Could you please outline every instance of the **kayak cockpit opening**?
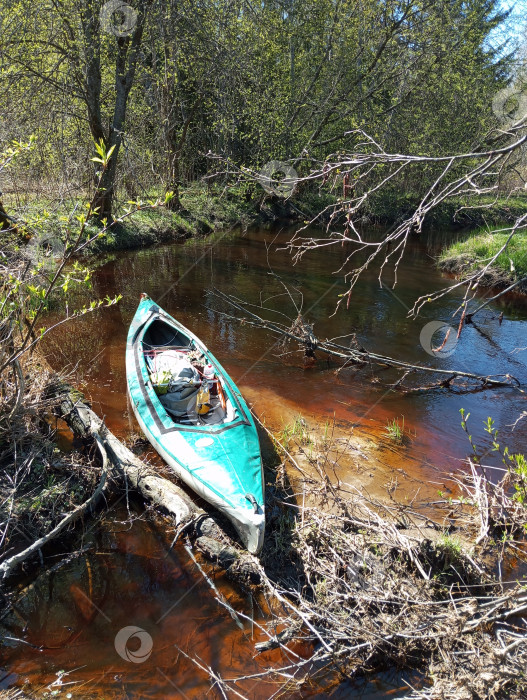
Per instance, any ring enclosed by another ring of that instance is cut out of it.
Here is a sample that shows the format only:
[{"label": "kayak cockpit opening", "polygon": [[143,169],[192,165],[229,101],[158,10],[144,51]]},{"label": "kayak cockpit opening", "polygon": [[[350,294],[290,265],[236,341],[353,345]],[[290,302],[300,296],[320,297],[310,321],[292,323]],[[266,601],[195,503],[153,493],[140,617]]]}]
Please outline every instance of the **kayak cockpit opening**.
[{"label": "kayak cockpit opening", "polygon": [[163,321],[156,320],[149,327],[143,336],[143,353],[151,384],[161,404],[174,423],[184,425],[211,425],[228,423],[236,419],[236,410],[225,392],[222,381],[204,353],[196,347],[192,340],[176,329]]},{"label": "kayak cockpit opening", "polygon": [[143,343],[143,347],[161,347],[166,346],[182,348],[182,349],[191,347],[193,344],[193,340],[172,326],[162,320],[156,319],[148,327],[144,334]]}]

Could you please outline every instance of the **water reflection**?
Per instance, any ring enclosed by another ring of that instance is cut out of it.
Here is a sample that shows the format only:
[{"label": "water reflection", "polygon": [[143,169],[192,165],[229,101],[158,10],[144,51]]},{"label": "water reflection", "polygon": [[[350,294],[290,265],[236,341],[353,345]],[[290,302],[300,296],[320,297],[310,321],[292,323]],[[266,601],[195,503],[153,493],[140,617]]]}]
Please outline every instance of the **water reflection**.
[{"label": "water reflection", "polygon": [[[131,520],[122,504],[83,543],[92,545],[90,551],[77,556],[69,563],[41,577],[24,592],[12,610],[0,623],[0,630],[4,638],[2,665],[10,670],[3,686],[28,679],[41,686],[62,691],[61,697],[69,690],[75,698],[176,698],[180,697],[201,698],[210,693],[210,683],[207,675],[196,668],[180,651],[184,651],[215,671],[234,676],[260,672],[283,661],[281,652],[272,650],[254,659],[254,643],[266,638],[249,622],[238,625],[218,602],[209,585],[181,545],[170,548],[170,537],[132,513]],[[116,634],[126,627],[139,627],[152,642],[151,655],[133,661],[141,640],[130,638],[128,646],[130,660],[121,657],[116,649]],[[215,580],[223,595],[234,608],[250,613],[257,623],[263,617],[257,606],[252,604],[220,577]],[[268,698],[268,688],[258,690],[254,683],[242,682],[239,689],[250,692],[251,698]],[[221,697],[220,691],[213,691],[210,697]]]},{"label": "water reflection", "polygon": [[[396,293],[378,283],[376,270],[369,271],[355,288],[349,308],[333,314],[338,297],[347,287],[335,273],[348,252],[339,246],[307,256],[295,267],[283,247],[292,231],[253,230],[204,240],[120,254],[98,267],[94,276],[94,294],[100,297],[124,294],[121,303],[60,328],[48,337],[46,348],[50,362],[59,369],[68,364],[111,429],[123,437],[131,431],[126,405],[124,348],[128,327],[142,291],[148,294],[203,339],[238,384],[258,414],[274,427],[293,422],[299,414],[319,420],[335,419],[343,432],[360,434],[380,443],[388,420],[401,415],[413,437],[409,447],[397,451],[387,444],[378,454],[387,467],[403,468],[424,482],[437,480],[438,470],[455,471],[469,450],[459,426],[459,407],[471,412],[474,439],[489,444],[481,423],[491,414],[513,450],[524,448],[527,420],[512,433],[509,427],[525,407],[525,397],[507,389],[463,395],[444,391],[403,396],[385,387],[394,377],[382,372],[380,384],[369,369],[335,372],[335,366],[323,362],[314,370],[304,371],[300,354],[284,354],[267,332],[231,320],[208,294],[214,286],[252,302],[283,291],[269,269],[304,293],[304,311],[321,339],[354,333],[364,346],[405,360],[486,374],[510,372],[524,381],[527,377],[527,353],[513,353],[515,348],[527,346],[527,314],[525,308],[512,308],[505,298],[483,311],[475,326],[466,326],[456,352],[448,358],[431,358],[419,344],[422,325],[434,319],[449,320],[460,299],[445,299],[441,308],[425,309],[421,320],[408,320],[407,309],[424,290],[446,286],[447,280],[432,266],[434,250],[426,240],[414,239],[400,268]],[[252,673],[282,661],[279,650],[253,659],[255,634],[251,629],[240,630],[216,599],[182,547],[170,548],[170,539],[143,521],[130,525],[126,511],[122,509],[85,542],[94,548],[32,587],[4,625],[6,635],[22,641],[10,641],[4,649],[4,666],[22,682],[26,677],[43,685],[52,684],[61,668],[69,672],[63,682],[78,681],[82,697],[219,697],[217,689],[211,691],[208,679],[177,651],[176,645],[224,674]],[[141,628],[153,638],[153,654],[141,665],[124,661],[114,650],[116,631],[131,624]],[[382,684],[359,689],[339,686],[331,697],[384,697],[388,691]],[[238,609],[251,610],[249,602],[220,579],[221,590]],[[250,698],[268,697],[272,692],[266,684],[239,685]],[[279,312],[287,310],[283,295],[267,302]],[[302,696],[322,697],[316,689],[309,689]],[[353,469],[362,468],[362,456],[358,452]],[[402,686],[400,677],[387,685],[393,689]],[[502,326],[496,320],[500,310],[506,315]],[[338,476],[353,482],[354,472]]]},{"label": "water reflection", "polygon": [[[303,311],[321,339],[355,333],[364,347],[412,362],[485,374],[510,373],[525,381],[527,374],[527,352],[514,353],[515,348],[527,346],[527,310],[525,305],[512,307],[510,299],[501,299],[483,311],[474,325],[466,326],[454,353],[448,358],[431,358],[420,345],[420,331],[426,323],[437,319],[449,322],[461,299],[446,297],[440,306],[425,308],[419,320],[407,319],[408,309],[422,292],[447,286],[448,280],[435,269],[432,257],[437,252],[426,238],[414,238],[401,265],[395,290],[388,287],[390,274],[381,286],[375,269],[367,272],[354,289],[349,308],[333,313],[340,294],[347,290],[344,280],[334,274],[350,252],[338,245],[307,255],[294,267],[284,246],[293,230],[254,230],[163,247],[119,254],[96,270],[93,292],[100,297],[123,293],[121,304],[80,319],[73,328],[58,329],[49,340],[50,360],[61,366],[67,358],[86,378],[89,393],[112,428],[122,435],[127,431],[125,391],[124,350],[127,329],[143,290],[203,339],[252,400],[256,412],[288,423],[299,414],[325,420],[328,416],[347,421],[366,433],[381,436],[389,419],[404,416],[405,424],[414,436],[411,455],[422,475],[430,464],[452,471],[468,451],[459,427],[459,408],[470,410],[473,435],[484,442],[483,420],[491,414],[514,450],[525,444],[525,421],[511,434],[510,427],[524,408],[524,397],[506,389],[465,395],[443,391],[405,396],[385,388],[400,375],[381,372],[381,383],[372,382],[372,372],[347,370],[335,375],[335,367],[322,362],[315,371],[304,372],[299,353],[283,356],[270,333],[237,323],[219,311],[232,311],[218,306],[209,293],[213,286],[255,303],[284,291],[270,271],[280,275],[286,284],[298,286],[304,296]],[[275,296],[266,303],[270,308],[295,313],[285,296]],[[496,319],[500,310],[506,315],[501,326]]]}]

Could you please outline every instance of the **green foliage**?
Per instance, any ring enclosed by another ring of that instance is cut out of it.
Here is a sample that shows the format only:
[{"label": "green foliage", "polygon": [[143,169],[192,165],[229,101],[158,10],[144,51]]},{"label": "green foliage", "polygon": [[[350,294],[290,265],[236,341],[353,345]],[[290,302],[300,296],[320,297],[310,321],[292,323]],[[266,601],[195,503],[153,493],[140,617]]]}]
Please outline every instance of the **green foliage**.
[{"label": "green foliage", "polygon": [[[16,0],[0,18],[0,75],[4,89],[0,100],[1,138],[16,139],[20,130],[37,135],[39,147],[26,154],[34,183],[64,181],[84,188],[93,176],[93,164],[86,168],[92,139],[107,150],[109,181],[123,200],[151,188],[172,194],[164,203],[175,211],[187,205],[179,200],[179,189],[213,170],[224,184],[244,166],[256,174],[267,161],[302,157],[294,164],[302,176],[315,161],[358,144],[352,130],[364,127],[385,149],[397,152],[444,154],[469,148],[496,124],[491,98],[508,82],[513,57],[494,51],[487,37],[505,20],[497,0],[453,0],[447,3],[355,0],[297,0],[293,3],[235,3],[186,0],[136,3],[143,34],[118,38],[99,21],[103,0],[65,0],[51,5],[43,0]],[[392,191],[395,198],[402,190],[420,194],[425,178],[407,168]],[[130,83],[123,109],[116,96],[123,81]],[[252,189],[238,194],[251,200],[263,190],[255,182]],[[221,154],[230,165],[206,157],[208,153]],[[105,165],[104,157],[98,152],[94,165]],[[321,197],[331,197],[329,182]]]},{"label": "green foliage", "polygon": [[[495,427],[495,421],[489,416],[484,423],[484,430],[491,438],[491,451],[499,454],[502,462],[510,477],[515,492],[513,498],[522,505],[527,505],[527,459],[523,453],[511,453],[508,446],[502,444],[498,441],[499,431]],[[468,421],[470,417],[470,413],[466,414],[464,408],[460,409],[462,427],[466,433],[472,448],[473,458],[475,464],[482,466],[482,456],[479,449],[468,430]]]},{"label": "green foliage", "polygon": [[[112,224],[104,220],[96,225],[90,223],[97,212],[96,202],[100,190],[96,187],[93,198],[89,201],[75,205],[68,216],[53,217],[45,210],[41,215],[36,212],[24,221],[17,221],[16,230],[30,240],[22,247],[13,246],[5,248],[3,260],[2,302],[0,306],[0,375],[14,368],[20,374],[19,359],[53,328],[37,326],[54,301],[62,301],[68,310],[66,317],[59,323],[84,315],[102,307],[115,305],[121,297],[97,299],[73,309],[70,301],[75,298],[74,293],[77,288],[91,289],[91,270],[79,261],[79,256],[97,240],[105,236]],[[0,172],[11,166],[17,157],[35,146],[36,140],[32,139],[26,144],[17,142],[0,153]],[[100,163],[99,184],[109,166],[113,151],[100,142],[94,145],[98,154],[95,160]],[[129,208],[123,216],[128,217],[141,208],[163,206],[165,200],[140,202]],[[22,392],[23,383],[19,381],[17,392]],[[9,398],[0,394],[0,404]],[[45,234],[52,227],[53,234]],[[50,218],[54,222],[50,228]]]},{"label": "green foliage", "polygon": [[279,439],[285,449],[289,449],[291,441],[294,441],[297,445],[308,446],[312,444],[312,440],[310,436],[306,422],[301,416],[298,416],[292,424],[288,424],[283,427],[279,434]]},{"label": "green foliage", "polygon": [[496,227],[493,229],[479,230],[473,233],[468,239],[456,242],[443,251],[440,258],[440,265],[452,259],[463,261],[464,265],[468,271],[481,268],[506,245],[505,249],[497,258],[494,265],[505,274],[515,279],[527,276],[527,233],[525,229],[517,231],[509,241],[510,232],[502,232],[504,227]]},{"label": "green foliage", "polygon": [[511,455],[507,455],[516,478],[514,482],[515,494],[515,499],[523,505],[527,505],[527,460],[523,454],[518,453]]},{"label": "green foliage", "polygon": [[399,422],[399,417],[387,420],[386,429],[383,435],[388,438],[397,444],[401,445],[404,441],[405,430],[404,425],[404,416],[403,416],[401,425]]},{"label": "green foliage", "polygon": [[452,562],[459,558],[462,554],[462,547],[461,542],[458,538],[447,533],[443,533],[438,541],[437,545],[438,549],[446,555],[450,562]]}]

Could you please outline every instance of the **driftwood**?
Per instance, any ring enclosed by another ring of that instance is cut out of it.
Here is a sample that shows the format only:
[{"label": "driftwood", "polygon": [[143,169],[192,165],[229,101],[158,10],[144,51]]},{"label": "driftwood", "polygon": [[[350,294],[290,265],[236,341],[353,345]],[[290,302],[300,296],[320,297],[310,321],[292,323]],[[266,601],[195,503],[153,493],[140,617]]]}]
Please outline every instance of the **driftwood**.
[{"label": "driftwood", "polygon": [[61,401],[59,408],[60,417],[67,423],[76,437],[85,440],[95,440],[102,445],[111,464],[119,475],[125,479],[126,485],[141,495],[145,500],[173,518],[178,528],[176,538],[184,532],[192,537],[195,545],[205,557],[225,570],[228,576],[242,583],[258,584],[260,580],[259,568],[254,557],[245,552],[241,552],[233,545],[217,520],[195,504],[185,491],[171,481],[157,474],[116,438],[97,415],[82,400],[74,400],[69,395]]},{"label": "driftwood", "polygon": [[34,553],[38,551],[49,542],[55,538],[69,526],[82,517],[90,508],[94,506],[105,489],[107,484],[108,468],[108,459],[106,451],[99,437],[95,436],[103,460],[102,473],[98,484],[93,494],[82,504],[77,507],[67,515],[48,533],[35,541],[27,548],[6,560],[0,564],[0,575],[4,578],[8,577],[18,564],[22,563]]},{"label": "driftwood", "polygon": [[[315,349],[323,352],[330,357],[338,358],[343,363],[350,363],[360,366],[375,364],[380,367],[390,367],[406,371],[404,377],[391,387],[407,391],[407,388],[402,386],[402,379],[411,373],[421,373],[445,376],[444,380],[427,387],[420,387],[419,390],[435,388],[450,388],[453,381],[458,377],[480,383],[480,388],[519,387],[520,383],[517,378],[509,374],[483,376],[461,370],[450,370],[412,364],[373,352],[369,351],[358,345],[346,347],[329,339],[323,341],[314,336],[312,329],[299,314],[297,319],[289,326],[279,322],[268,320],[249,310],[249,306],[256,306],[232,295],[228,295],[215,288],[212,294],[238,311],[244,317],[224,315],[243,324],[262,328],[271,332],[286,341],[294,341],[306,349],[306,354],[313,354]],[[264,307],[259,306],[260,311],[270,311]]]}]

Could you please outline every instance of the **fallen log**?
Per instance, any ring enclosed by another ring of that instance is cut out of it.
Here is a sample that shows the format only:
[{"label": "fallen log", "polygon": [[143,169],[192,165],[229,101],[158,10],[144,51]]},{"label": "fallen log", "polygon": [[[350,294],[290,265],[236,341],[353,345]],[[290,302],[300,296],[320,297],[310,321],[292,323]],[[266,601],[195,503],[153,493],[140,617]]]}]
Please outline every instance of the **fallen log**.
[{"label": "fallen log", "polygon": [[[348,348],[329,339],[322,341],[315,336],[311,326],[305,322],[300,313],[289,327],[279,322],[269,320],[249,310],[249,306],[258,308],[263,311],[270,311],[264,307],[255,305],[213,288],[211,295],[228,304],[244,315],[243,317],[230,315],[220,311],[224,316],[243,324],[265,329],[278,336],[281,340],[294,341],[306,349],[306,354],[314,356],[314,349],[321,351],[346,363],[350,362],[359,366],[367,366],[374,364],[380,367],[390,367],[410,373],[417,372],[445,376],[449,378],[427,388],[451,388],[452,382],[457,378],[480,382],[480,389],[508,387],[521,390],[521,383],[517,378],[509,374],[483,376],[459,369],[446,369],[412,364],[393,358],[369,351],[360,346]],[[401,385],[403,378],[391,387],[407,390]]]},{"label": "fallen log", "polygon": [[126,485],[141,495],[145,500],[173,518],[178,528],[176,539],[183,531],[194,541],[195,545],[204,556],[224,570],[230,578],[241,583],[259,584],[261,578],[257,560],[251,555],[236,548],[215,518],[194,503],[184,490],[169,480],[157,474],[124,445],[105,425],[103,421],[81,400],[68,395],[61,399],[58,409],[58,414],[68,425],[76,437],[84,441],[94,439],[102,444],[113,467],[124,478]]},{"label": "fallen log", "polygon": [[175,518],[177,525],[185,524],[200,512],[181,489],[171,482],[156,475],[109,431],[100,418],[85,404],[79,400],[74,401],[69,397],[62,400],[60,406],[60,416],[68,425],[76,437],[84,440],[98,437],[104,446],[111,462],[118,472],[126,477],[127,483],[147,500],[154,502]]}]

